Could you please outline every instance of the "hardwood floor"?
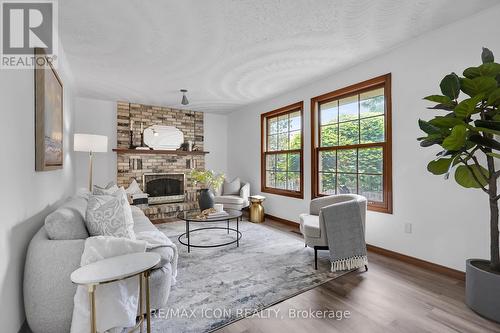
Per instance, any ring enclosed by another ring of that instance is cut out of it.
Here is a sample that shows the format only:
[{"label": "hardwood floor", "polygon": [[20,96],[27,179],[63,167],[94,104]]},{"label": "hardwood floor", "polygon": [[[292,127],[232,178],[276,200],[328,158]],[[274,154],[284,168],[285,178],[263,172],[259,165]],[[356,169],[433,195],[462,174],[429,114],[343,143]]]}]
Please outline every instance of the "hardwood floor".
[{"label": "hardwood floor", "polygon": [[[468,309],[464,303],[464,282],[453,278],[419,268],[397,260],[369,252],[369,272],[362,270],[348,274],[271,307],[258,314],[262,317],[270,314],[269,318],[246,318],[229,325],[217,331],[218,333],[311,332],[381,332],[385,333],[416,332],[500,332],[500,325],[484,319]],[[298,319],[289,317],[289,311],[310,309],[325,311],[333,310],[349,311],[351,317],[340,320],[334,319]],[[267,224],[292,233],[299,237],[293,227],[267,220]]]}]

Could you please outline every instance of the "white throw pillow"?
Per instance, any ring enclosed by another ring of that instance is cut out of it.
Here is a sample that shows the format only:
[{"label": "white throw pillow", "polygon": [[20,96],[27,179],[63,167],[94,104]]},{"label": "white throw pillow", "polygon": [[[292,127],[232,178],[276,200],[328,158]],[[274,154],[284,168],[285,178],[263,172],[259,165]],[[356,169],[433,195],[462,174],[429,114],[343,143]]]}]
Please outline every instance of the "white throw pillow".
[{"label": "white throw pillow", "polygon": [[241,187],[241,182],[239,177],[236,178],[230,182],[227,182],[227,180],[224,180],[223,189],[223,195],[239,195],[239,194]]},{"label": "white throw pillow", "polygon": [[139,186],[139,185],[135,179],[133,179],[128,188],[125,190],[128,195],[131,196],[134,194],[138,194],[143,193]]},{"label": "white throw pillow", "polygon": [[90,196],[86,212],[86,226],[91,236],[107,236],[122,237],[132,239],[136,239],[133,227],[134,223],[130,206],[127,200],[126,192],[121,188],[111,195],[94,195]]}]

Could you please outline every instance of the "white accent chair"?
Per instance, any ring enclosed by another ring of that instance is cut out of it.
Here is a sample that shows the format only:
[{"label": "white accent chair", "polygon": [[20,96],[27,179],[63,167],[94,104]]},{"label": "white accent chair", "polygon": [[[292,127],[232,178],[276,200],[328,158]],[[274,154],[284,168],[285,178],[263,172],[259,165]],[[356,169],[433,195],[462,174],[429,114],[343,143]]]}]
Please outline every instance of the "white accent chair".
[{"label": "white accent chair", "polygon": [[304,237],[305,246],[313,248],[315,253],[315,269],[317,269],[317,250],[328,250],[328,242],[326,228],[327,221],[323,218],[322,210],[323,211],[327,209],[335,211],[338,206],[345,202],[356,200],[359,206],[361,214],[363,229],[366,233],[365,225],[367,205],[367,199],[361,195],[353,194],[340,194],[317,198],[312,200],[311,199],[309,213],[300,214],[300,230]]},{"label": "white accent chair", "polygon": [[230,209],[241,210],[249,206],[250,184],[246,182],[242,182],[238,195],[234,194],[224,194],[222,188],[220,191],[220,195],[215,195],[214,202],[217,204],[223,204],[224,208]]}]

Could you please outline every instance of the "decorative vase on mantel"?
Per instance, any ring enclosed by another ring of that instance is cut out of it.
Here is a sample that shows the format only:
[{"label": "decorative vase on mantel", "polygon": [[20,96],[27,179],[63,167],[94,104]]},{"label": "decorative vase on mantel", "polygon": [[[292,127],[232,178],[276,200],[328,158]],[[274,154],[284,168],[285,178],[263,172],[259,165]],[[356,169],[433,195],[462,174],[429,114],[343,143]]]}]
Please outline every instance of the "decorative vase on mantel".
[{"label": "decorative vase on mantel", "polygon": [[202,211],[206,209],[213,208],[214,206],[214,201],[215,197],[213,192],[209,189],[200,189],[200,194],[198,200],[200,210]]}]

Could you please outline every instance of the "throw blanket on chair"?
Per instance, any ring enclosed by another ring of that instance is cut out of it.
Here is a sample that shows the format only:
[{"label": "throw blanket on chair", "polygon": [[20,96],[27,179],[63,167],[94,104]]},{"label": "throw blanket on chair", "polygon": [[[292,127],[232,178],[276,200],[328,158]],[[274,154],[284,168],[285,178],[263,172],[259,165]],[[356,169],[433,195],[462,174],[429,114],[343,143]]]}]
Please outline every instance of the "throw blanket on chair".
[{"label": "throw blanket on chair", "polygon": [[367,264],[367,256],[364,229],[359,206],[356,200],[338,203],[328,206],[322,208],[320,214],[323,219],[327,234],[331,265],[331,271],[348,270],[359,268]]}]

